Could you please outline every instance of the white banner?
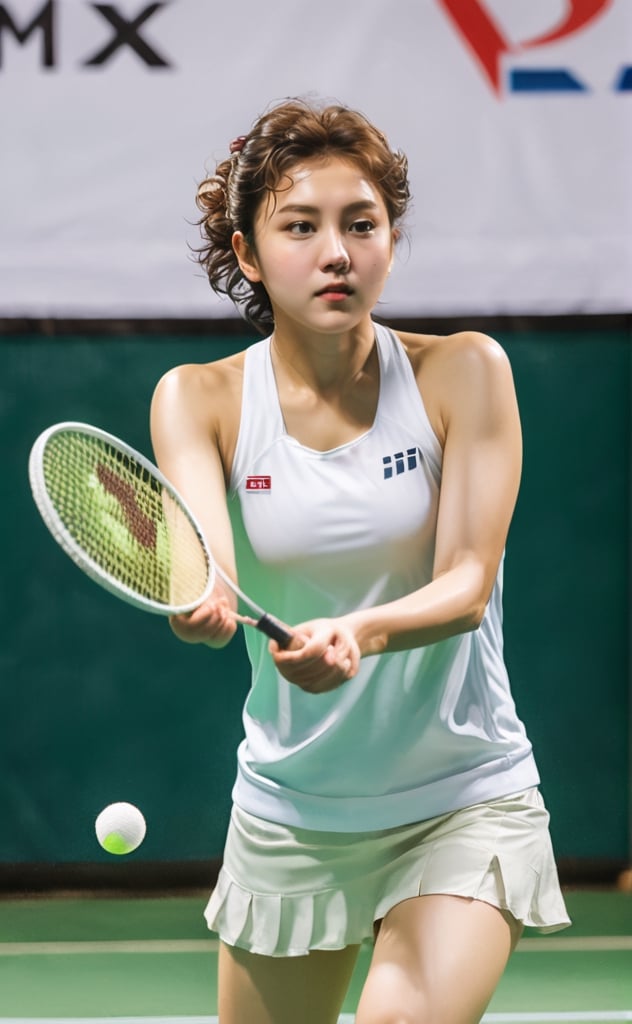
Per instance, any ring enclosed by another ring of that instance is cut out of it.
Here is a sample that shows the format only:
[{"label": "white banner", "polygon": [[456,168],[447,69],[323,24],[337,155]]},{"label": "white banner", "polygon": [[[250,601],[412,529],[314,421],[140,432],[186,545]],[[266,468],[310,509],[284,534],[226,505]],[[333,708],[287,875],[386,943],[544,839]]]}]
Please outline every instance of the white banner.
[{"label": "white banner", "polygon": [[109,5],[77,0],[7,0],[0,5],[0,317],[195,318],[232,316],[232,304],[215,296],[189,254],[197,239],[194,187],[204,173],[270,103],[291,95],[331,98],[362,110],[409,156],[414,204],[381,312],[384,317],[630,312],[632,305],[632,3],[628,0],[242,0],[237,4],[207,0],[117,0]]}]

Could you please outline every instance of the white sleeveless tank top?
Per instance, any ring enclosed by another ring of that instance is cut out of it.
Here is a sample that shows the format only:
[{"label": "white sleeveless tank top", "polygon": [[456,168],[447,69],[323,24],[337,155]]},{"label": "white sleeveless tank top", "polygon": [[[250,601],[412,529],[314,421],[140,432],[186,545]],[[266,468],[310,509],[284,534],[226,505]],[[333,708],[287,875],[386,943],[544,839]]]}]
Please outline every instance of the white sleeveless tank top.
[{"label": "white sleeveless tank top", "polygon": [[[502,565],[480,629],[421,648],[363,658],[357,675],[333,692],[317,695],[304,692],[278,675],[267,652],[267,637],[247,630],[247,646],[252,668],[252,685],[244,707],[245,738],[239,747],[234,803],[254,815],[290,825],[325,831],[372,831],[406,824],[537,785],[539,779],[530,744],[514,706],[502,655]],[[304,446],[286,433],[270,356],[270,338],[254,344],[246,352],[240,428],[228,497],[241,587],[270,612],[290,624],[318,617],[330,617],[393,600],[431,581],[442,458],[442,450],[428,419],[408,357],[400,341],[390,330],[375,324],[380,373],[379,399],[374,423],[366,433],[349,443],[323,453]]]}]

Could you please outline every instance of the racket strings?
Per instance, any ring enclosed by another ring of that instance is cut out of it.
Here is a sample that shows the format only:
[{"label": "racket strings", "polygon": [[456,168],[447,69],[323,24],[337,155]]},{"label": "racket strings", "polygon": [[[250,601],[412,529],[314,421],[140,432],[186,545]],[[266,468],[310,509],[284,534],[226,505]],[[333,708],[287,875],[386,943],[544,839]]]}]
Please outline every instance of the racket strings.
[{"label": "racket strings", "polygon": [[167,606],[193,605],[205,591],[210,571],[207,556],[196,529],[179,503],[144,465],[100,438],[80,433],[64,432],[50,436],[43,455],[43,469],[47,492],[58,516],[73,540],[104,573],[119,584],[149,600]]}]

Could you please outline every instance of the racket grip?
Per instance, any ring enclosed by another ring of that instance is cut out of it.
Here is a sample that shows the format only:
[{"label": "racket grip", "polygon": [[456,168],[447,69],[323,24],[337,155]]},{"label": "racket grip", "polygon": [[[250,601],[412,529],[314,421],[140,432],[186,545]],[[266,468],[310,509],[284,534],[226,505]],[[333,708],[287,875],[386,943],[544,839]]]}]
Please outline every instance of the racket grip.
[{"label": "racket grip", "polygon": [[266,613],[256,623],[256,628],[278,643],[279,647],[283,649],[287,648],[293,639],[293,634],[283,626],[274,618]]}]

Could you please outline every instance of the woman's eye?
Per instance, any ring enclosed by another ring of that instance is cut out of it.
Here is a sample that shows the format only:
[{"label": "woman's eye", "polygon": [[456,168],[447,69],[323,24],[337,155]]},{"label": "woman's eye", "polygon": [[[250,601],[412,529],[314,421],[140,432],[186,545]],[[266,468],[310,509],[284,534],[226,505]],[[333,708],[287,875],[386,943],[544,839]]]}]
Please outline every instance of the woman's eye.
[{"label": "woman's eye", "polygon": [[374,222],[368,219],[363,219],[353,222],[350,226],[350,230],[355,233],[364,234],[371,232],[375,226]]},{"label": "woman's eye", "polygon": [[294,222],[288,225],[288,230],[291,234],[298,235],[307,235],[313,230],[312,225],[308,222],[300,221],[302,222]]}]

